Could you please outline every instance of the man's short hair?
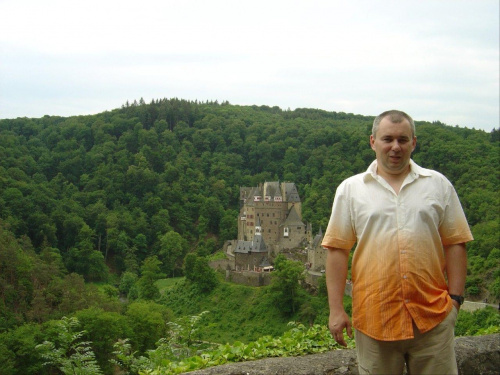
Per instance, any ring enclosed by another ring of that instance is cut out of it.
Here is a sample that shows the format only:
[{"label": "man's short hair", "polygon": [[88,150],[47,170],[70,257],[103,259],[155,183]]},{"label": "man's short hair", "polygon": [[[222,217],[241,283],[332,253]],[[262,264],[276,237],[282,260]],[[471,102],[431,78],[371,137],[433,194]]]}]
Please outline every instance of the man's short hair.
[{"label": "man's short hair", "polygon": [[372,135],[375,139],[377,133],[380,122],[386,117],[390,117],[390,121],[394,123],[398,123],[402,122],[407,119],[410,124],[413,138],[416,134],[415,129],[415,125],[413,120],[411,116],[402,111],[396,110],[390,110],[382,113],[376,117],[373,123],[372,131]]}]

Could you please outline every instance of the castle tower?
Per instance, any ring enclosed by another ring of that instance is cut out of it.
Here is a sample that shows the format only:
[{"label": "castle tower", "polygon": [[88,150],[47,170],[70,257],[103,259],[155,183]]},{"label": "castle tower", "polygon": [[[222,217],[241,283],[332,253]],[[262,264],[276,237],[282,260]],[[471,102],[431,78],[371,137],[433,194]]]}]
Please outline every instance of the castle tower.
[{"label": "castle tower", "polygon": [[255,227],[255,236],[262,236],[262,229],[261,225],[260,218],[257,218],[257,221]]}]

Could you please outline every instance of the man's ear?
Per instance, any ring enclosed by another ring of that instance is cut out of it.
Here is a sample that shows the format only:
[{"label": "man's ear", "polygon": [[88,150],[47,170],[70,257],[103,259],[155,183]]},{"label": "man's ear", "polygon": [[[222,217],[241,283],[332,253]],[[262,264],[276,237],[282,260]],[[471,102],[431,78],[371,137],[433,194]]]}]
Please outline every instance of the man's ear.
[{"label": "man's ear", "polygon": [[374,143],[375,141],[375,137],[374,139],[373,135],[370,135],[370,144],[371,148],[375,151]]},{"label": "man's ear", "polygon": [[417,137],[415,137],[417,136],[413,137],[412,144],[412,152],[414,151],[416,147]]}]

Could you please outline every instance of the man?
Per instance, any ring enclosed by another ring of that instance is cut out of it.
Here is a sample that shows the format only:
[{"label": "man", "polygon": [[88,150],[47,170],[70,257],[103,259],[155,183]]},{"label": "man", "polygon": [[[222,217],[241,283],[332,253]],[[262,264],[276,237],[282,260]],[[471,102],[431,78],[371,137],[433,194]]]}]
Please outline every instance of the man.
[{"label": "man", "polygon": [[415,127],[412,118],[404,112],[393,110],[382,113],[374,120],[370,144],[377,157],[366,172],[347,179],[340,184],[336,192],[331,217],[322,244],[327,250],[326,278],[330,309],[329,328],[336,341],[346,347],[343,330],[352,338],[351,323],[342,303],[348,268],[349,252],[356,242],[356,248],[353,254],[351,272],[353,287],[353,326],[356,331],[355,339],[360,374],[402,374],[406,362],[410,374],[454,374],[458,373],[454,350],[454,327],[458,311],[463,300],[467,263],[465,243],[473,239],[457,195],[451,183],[438,172],[422,168],[410,159],[416,145]]}]

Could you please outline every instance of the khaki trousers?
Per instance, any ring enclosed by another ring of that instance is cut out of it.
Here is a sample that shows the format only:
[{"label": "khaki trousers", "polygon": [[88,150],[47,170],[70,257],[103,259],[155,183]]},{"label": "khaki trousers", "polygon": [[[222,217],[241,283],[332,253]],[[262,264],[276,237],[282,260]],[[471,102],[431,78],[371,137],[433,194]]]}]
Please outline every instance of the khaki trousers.
[{"label": "khaki trousers", "polygon": [[414,338],[400,341],[382,341],[376,340],[358,331],[355,332],[355,337],[359,374],[379,374],[383,375],[396,374],[403,374],[405,363],[409,375],[457,375],[458,371],[454,348],[454,329],[458,312],[454,306],[452,310],[440,324],[428,332],[421,334],[414,323]]}]

